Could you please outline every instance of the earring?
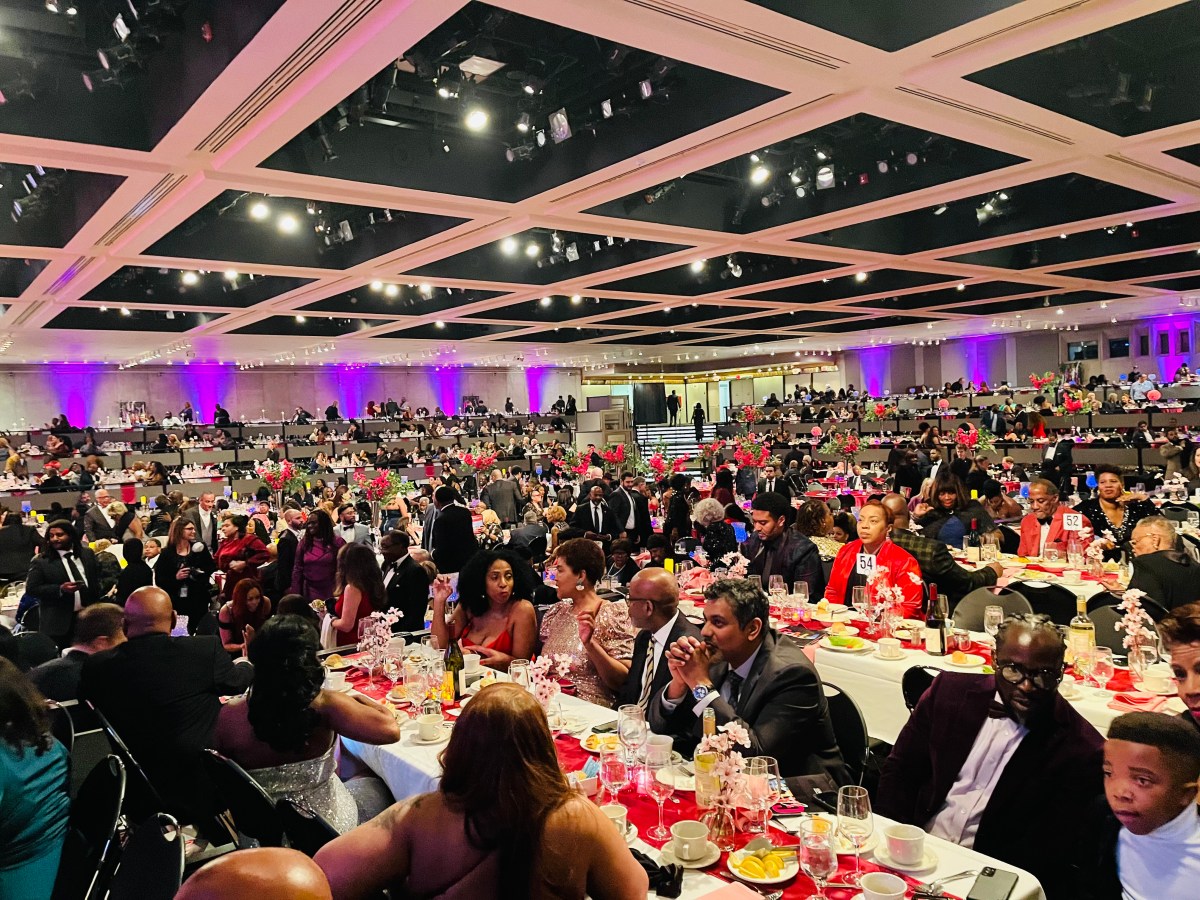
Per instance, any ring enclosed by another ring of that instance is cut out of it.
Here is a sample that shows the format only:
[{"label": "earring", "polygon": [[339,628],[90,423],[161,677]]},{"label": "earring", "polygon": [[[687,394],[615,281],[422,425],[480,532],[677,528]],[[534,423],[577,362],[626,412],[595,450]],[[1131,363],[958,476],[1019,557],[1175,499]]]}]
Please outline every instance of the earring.
[{"label": "earring", "polygon": [[577,581],[575,588],[577,592],[581,592],[585,590],[586,586],[585,582],[581,579]]}]

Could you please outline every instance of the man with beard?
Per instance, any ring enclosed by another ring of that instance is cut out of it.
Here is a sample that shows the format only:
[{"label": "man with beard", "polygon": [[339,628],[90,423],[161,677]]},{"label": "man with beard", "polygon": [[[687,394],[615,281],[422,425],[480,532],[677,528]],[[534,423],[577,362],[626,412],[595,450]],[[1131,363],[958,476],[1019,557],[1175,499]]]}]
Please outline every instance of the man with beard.
[{"label": "man with beard", "polygon": [[786,636],[780,637],[769,628],[767,598],[760,589],[746,579],[718,579],[705,592],[705,620],[700,639],[683,635],[669,647],[667,661],[672,680],[649,704],[651,731],[675,737],[682,750],[697,743],[702,733],[702,714],[708,706],[714,709],[718,726],[735,722],[747,730],[751,746],[744,755],[776,757],[782,776],[824,776],[836,783],[845,783],[846,772],[834,734],[820,678],[800,645]]}]

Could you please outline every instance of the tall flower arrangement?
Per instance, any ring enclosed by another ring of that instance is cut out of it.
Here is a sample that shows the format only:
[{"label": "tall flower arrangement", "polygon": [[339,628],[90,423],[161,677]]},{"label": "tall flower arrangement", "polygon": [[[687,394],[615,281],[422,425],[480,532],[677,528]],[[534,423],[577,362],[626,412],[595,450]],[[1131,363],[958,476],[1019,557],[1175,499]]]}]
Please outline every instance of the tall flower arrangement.
[{"label": "tall flower arrangement", "polygon": [[627,460],[632,460],[635,455],[629,445],[623,443],[619,444],[609,444],[599,451],[601,458],[607,463],[613,466],[621,466],[625,464]]},{"label": "tall flower arrangement", "polygon": [[1041,390],[1046,387],[1054,385],[1058,378],[1056,374],[1050,371],[1046,371],[1043,375],[1038,376],[1035,372],[1030,374],[1029,379],[1035,390]]},{"label": "tall flower arrangement", "polygon": [[264,462],[256,467],[255,472],[272,491],[281,492],[293,492],[303,486],[304,482],[303,477],[290,461],[285,459],[279,462]]},{"label": "tall flower arrangement", "polygon": [[717,438],[709,444],[699,444],[700,458],[707,463],[711,462],[721,457],[721,452],[726,445],[726,441],[721,438]]},{"label": "tall flower arrangement", "polygon": [[690,461],[690,457],[684,456],[671,458],[666,456],[660,451],[656,451],[645,461],[651,472],[660,480],[669,476],[683,472],[686,468],[686,464]]},{"label": "tall flower arrangement", "polygon": [[1141,599],[1147,595],[1139,589],[1129,589],[1124,592],[1118,606],[1125,614],[1114,626],[1115,630],[1126,632],[1122,643],[1126,649],[1132,650],[1144,642],[1152,642],[1156,640],[1157,634],[1153,627],[1153,619],[1141,605]]},{"label": "tall flower arrangement", "polygon": [[410,481],[405,480],[395,472],[389,470],[378,472],[376,476],[372,478],[361,471],[355,473],[354,482],[368,501],[388,502],[400,493],[406,493],[415,489],[415,485]]},{"label": "tall flower arrangement", "polygon": [[971,451],[988,451],[995,448],[995,435],[985,428],[972,428],[967,431],[958,431],[955,436],[956,445]]},{"label": "tall flower arrangement", "polygon": [[755,406],[751,405],[743,405],[735,411],[734,415],[737,421],[744,423],[749,426],[759,421],[763,418],[763,412]]},{"label": "tall flower arrangement", "polygon": [[863,415],[863,419],[867,421],[877,421],[894,418],[898,417],[898,408],[895,404],[890,405],[882,402],[877,402],[873,404],[868,404]]},{"label": "tall flower arrangement", "polygon": [[751,432],[744,436],[737,436],[734,440],[735,448],[733,456],[738,466],[744,468],[761,468],[771,459],[771,448],[769,444],[769,438],[765,435],[758,435]]},{"label": "tall flower arrangement", "polygon": [[489,472],[495,465],[498,458],[498,453],[480,450],[476,452],[468,452],[464,454],[461,459],[462,465],[467,469],[476,473],[482,473]]},{"label": "tall flower arrangement", "polygon": [[820,452],[826,455],[835,455],[845,460],[847,464],[852,463],[854,458],[861,450],[861,442],[857,434],[853,432],[835,432],[831,433],[827,441],[820,448]]}]

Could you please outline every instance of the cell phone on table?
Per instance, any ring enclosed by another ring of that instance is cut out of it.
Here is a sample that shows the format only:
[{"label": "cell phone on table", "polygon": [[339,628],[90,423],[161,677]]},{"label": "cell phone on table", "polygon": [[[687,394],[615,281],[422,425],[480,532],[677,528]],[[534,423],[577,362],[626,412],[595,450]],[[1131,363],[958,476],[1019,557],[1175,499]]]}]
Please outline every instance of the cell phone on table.
[{"label": "cell phone on table", "polygon": [[966,900],[1008,900],[1016,885],[1018,878],[1016,873],[991,867],[984,867],[966,896]]},{"label": "cell phone on table", "polygon": [[807,808],[804,804],[793,799],[786,801],[782,801],[772,806],[771,809],[772,814],[780,816],[797,815],[804,813]]}]

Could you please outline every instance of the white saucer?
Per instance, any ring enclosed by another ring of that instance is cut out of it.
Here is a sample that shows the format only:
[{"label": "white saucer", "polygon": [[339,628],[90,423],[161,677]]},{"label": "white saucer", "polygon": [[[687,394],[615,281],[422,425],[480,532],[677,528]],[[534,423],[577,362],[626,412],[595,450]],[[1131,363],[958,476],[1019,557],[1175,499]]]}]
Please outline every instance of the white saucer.
[{"label": "white saucer", "polygon": [[424,740],[419,737],[419,734],[414,734],[412,738],[412,744],[420,746],[426,746],[439,744],[449,739],[451,730],[448,726],[442,725],[440,729],[440,735],[432,740]]},{"label": "white saucer", "polygon": [[986,661],[985,657],[977,654],[973,654],[967,653],[965,662],[954,662],[948,654],[944,659],[947,665],[959,669],[973,669],[984,665]]},{"label": "white saucer", "polygon": [[627,830],[625,834],[625,841],[627,845],[631,845],[637,838],[639,833],[637,827],[633,823],[629,822],[627,824]]},{"label": "white saucer", "polygon": [[888,855],[886,845],[882,843],[872,851],[876,862],[885,867],[912,874],[925,872],[934,870],[938,863],[938,858],[930,849],[926,848],[923,859],[916,865],[905,865],[897,862]]},{"label": "white saucer", "polygon": [[899,656],[885,656],[878,650],[876,650],[870,655],[874,658],[891,662],[904,661],[907,656],[907,649],[902,648]]},{"label": "white saucer", "polygon": [[711,841],[707,842],[707,851],[701,858],[694,860],[682,860],[677,858],[673,851],[673,839],[663,845],[660,851],[663,865],[675,864],[687,869],[695,869],[704,868],[711,865],[719,860],[721,852],[718,846]]},{"label": "white saucer", "polygon": [[332,692],[347,693],[351,692],[353,690],[353,686],[349,683],[345,683],[340,687],[328,687],[322,686],[322,690],[327,690]]}]

